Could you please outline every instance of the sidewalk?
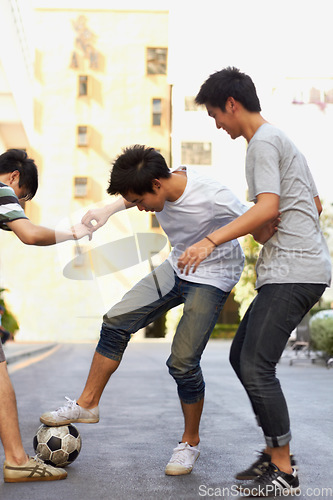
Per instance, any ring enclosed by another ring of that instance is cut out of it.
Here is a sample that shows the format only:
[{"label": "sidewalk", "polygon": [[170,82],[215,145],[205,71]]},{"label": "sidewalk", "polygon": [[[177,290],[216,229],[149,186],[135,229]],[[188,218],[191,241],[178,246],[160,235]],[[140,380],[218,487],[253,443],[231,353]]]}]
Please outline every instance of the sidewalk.
[{"label": "sidewalk", "polygon": [[53,342],[17,342],[9,340],[2,346],[6,357],[7,364],[10,365],[27,358],[42,354],[48,351],[56,346],[57,344]]}]

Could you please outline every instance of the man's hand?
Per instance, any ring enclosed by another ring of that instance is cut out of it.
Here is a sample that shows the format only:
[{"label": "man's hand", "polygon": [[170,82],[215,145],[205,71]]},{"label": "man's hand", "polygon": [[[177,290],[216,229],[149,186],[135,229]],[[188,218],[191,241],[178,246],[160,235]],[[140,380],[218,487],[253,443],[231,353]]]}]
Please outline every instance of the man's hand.
[{"label": "man's hand", "polygon": [[192,273],[194,273],[201,262],[205,259],[211,254],[215,247],[215,245],[207,239],[204,239],[187,248],[183,254],[180,257],[178,261],[178,268],[187,276],[192,269]]},{"label": "man's hand", "polygon": [[[106,206],[89,210],[81,219],[82,224],[89,228],[92,233],[104,225],[107,221],[112,213],[110,209],[110,205],[106,205]],[[94,220],[95,224],[92,223]]]},{"label": "man's hand", "polygon": [[75,240],[78,240],[86,236],[88,236],[90,241],[92,238],[92,229],[85,225],[81,223],[79,223],[71,227],[71,229],[73,236]]},{"label": "man's hand", "polygon": [[263,245],[265,243],[278,231],[278,226],[281,221],[280,217],[281,213],[280,211],[278,215],[278,216],[269,221],[260,228],[256,229],[252,234],[253,238],[258,242]]}]

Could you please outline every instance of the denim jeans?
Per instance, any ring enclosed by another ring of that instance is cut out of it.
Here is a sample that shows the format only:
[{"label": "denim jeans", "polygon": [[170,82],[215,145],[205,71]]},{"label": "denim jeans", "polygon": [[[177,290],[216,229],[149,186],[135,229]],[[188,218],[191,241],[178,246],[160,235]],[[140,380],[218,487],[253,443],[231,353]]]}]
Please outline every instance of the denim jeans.
[{"label": "denim jeans", "polygon": [[167,361],[169,372],[176,382],[180,399],[185,403],[190,404],[200,401],[204,396],[205,385],[200,365],[201,356],[229,293],[209,285],[190,282],[179,278],[174,272],[169,262],[165,262],[131,289],[118,304],[111,308],[109,312],[104,315],[100,338],[96,351],[106,357],[120,361],[130,339],[131,335],[155,320],[170,309],[180,304],[184,304],[184,309],[173,339],[171,349],[171,354]]},{"label": "denim jeans", "polygon": [[327,285],[295,283],[297,284],[269,284],[261,287],[243,319],[239,327],[232,344],[230,354],[230,361],[236,373],[248,394],[258,422],[264,433],[266,444],[270,447],[277,447],[286,445],[291,438],[289,415],[287,405],[279,381],[276,376],[276,366],[282,354],[291,332],[319,299]]}]

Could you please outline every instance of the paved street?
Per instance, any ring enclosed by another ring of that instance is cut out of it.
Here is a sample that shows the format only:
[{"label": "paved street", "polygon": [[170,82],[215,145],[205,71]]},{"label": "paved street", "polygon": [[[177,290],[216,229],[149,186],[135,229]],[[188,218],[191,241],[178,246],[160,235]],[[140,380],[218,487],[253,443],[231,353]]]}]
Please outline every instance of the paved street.
[{"label": "paved street", "polygon": [[[188,476],[170,477],[164,475],[164,468],[182,432],[182,418],[174,381],[169,376],[165,364],[170,348],[167,342],[147,341],[130,344],[121,367],[106,388],[100,407],[101,419],[100,424],[90,425],[78,424],[83,443],[80,456],[68,469],[68,480],[49,483],[15,484],[0,483],[0,500],[7,500],[115,500],[154,499],[193,500],[204,498],[239,498],[234,488],[233,474],[253,461],[253,452],[262,448],[263,442],[260,430],[255,424],[247,397],[229,365],[228,356],[230,342],[214,340],[208,344],[202,363],[206,381],[206,400],[201,429],[201,455],[192,473]],[[279,364],[278,373],[289,404],[293,433],[292,449],[299,462],[302,494],[296,498],[306,499],[313,498],[325,499],[333,496],[333,370],[322,365],[301,361],[290,366],[287,358]],[[11,376],[17,396],[23,440],[27,451],[33,455],[32,439],[39,425],[39,416],[43,411],[54,409],[64,402],[64,396],[77,398],[83,387],[94,350],[93,344],[66,344],[41,355],[39,361],[20,365],[10,364]],[[1,447],[0,460],[4,461]]]}]

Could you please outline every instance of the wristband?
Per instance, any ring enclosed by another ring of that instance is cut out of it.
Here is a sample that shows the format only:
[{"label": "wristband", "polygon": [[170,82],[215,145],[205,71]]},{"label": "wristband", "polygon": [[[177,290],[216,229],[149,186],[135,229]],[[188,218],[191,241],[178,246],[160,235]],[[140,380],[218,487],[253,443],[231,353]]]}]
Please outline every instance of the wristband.
[{"label": "wristband", "polygon": [[204,238],[207,239],[216,247],[218,246],[216,243],[207,236]]}]

